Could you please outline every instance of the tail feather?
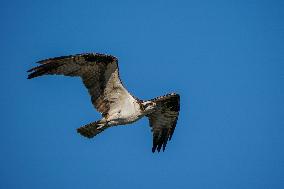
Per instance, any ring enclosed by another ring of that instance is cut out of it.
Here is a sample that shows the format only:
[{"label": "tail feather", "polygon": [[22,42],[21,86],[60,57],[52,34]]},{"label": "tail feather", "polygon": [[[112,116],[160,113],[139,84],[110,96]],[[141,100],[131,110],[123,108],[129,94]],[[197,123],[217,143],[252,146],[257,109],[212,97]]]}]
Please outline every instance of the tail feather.
[{"label": "tail feather", "polygon": [[92,138],[106,129],[108,127],[102,126],[104,127],[101,127],[102,125],[99,121],[98,122],[94,122],[81,127],[77,129],[77,132],[83,136],[88,138]]}]

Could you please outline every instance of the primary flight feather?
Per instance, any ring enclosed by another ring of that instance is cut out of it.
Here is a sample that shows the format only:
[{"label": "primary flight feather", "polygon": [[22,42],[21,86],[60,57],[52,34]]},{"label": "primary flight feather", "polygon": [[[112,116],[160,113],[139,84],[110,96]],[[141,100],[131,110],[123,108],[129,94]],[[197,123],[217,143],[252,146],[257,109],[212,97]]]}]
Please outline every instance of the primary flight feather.
[{"label": "primary flight feather", "polygon": [[29,70],[28,80],[30,79],[44,75],[54,75],[77,76],[81,78],[91,97],[92,104],[102,115],[102,119],[88,124],[77,129],[77,132],[86,137],[91,138],[108,128],[113,126],[129,124],[138,120],[144,116],[148,117],[153,136],[153,143],[152,152],[163,150],[164,152],[168,140],[170,140],[173,134],[178,118],[180,107],[180,97],[178,94],[174,93],[169,94],[149,100],[140,100],[132,95],[126,90],[121,81],[119,76],[118,59],[114,56],[96,53],[84,53],[86,54],[81,54],[52,58],[36,62],[40,64],[40,65]]}]

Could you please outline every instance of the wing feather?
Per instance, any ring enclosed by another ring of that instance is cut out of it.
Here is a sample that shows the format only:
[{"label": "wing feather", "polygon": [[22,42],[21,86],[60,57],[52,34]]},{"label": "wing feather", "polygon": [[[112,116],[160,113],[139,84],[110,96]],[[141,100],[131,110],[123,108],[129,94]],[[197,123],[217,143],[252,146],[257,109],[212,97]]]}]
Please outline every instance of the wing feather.
[{"label": "wing feather", "polygon": [[38,62],[40,65],[27,71],[32,73],[28,74],[28,79],[44,75],[61,75],[74,77],[75,76],[81,77],[81,78],[89,93],[91,97],[91,100],[95,108],[105,116],[107,116],[109,110],[118,106],[119,100],[124,100],[128,101],[135,100],[132,96],[124,87],[119,77],[118,61],[116,57],[109,55],[94,53],[84,53],[86,54],[81,54],[66,56],[64,56],[42,60]]},{"label": "wing feather", "polygon": [[153,139],[153,144],[152,151],[153,153],[157,150],[159,153],[161,149],[165,150],[167,143],[168,140],[171,140],[172,137],[175,129],[178,118],[180,107],[180,96],[177,94],[174,93],[163,96],[151,100],[157,104],[157,107],[155,111],[147,115],[151,129],[152,127]]}]

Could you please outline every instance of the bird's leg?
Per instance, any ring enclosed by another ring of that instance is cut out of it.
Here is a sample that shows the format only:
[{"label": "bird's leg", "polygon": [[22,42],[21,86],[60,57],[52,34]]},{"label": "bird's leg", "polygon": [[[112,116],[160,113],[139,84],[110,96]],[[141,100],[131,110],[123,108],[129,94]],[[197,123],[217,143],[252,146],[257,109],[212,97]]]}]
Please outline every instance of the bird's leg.
[{"label": "bird's leg", "polygon": [[97,124],[98,127],[97,128],[98,130],[102,129],[106,129],[108,126],[108,121],[107,121],[104,119],[103,119],[97,122]]}]

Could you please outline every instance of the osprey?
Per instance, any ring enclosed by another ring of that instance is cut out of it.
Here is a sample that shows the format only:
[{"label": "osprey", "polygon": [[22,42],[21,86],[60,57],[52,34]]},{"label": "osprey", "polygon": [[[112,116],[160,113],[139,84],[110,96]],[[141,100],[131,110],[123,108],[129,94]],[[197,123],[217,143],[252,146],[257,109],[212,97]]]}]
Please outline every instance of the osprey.
[{"label": "osprey", "polygon": [[102,115],[102,119],[88,124],[77,129],[77,132],[86,137],[91,138],[108,128],[113,126],[129,124],[134,122],[145,116],[149,118],[149,122],[153,136],[153,143],[152,152],[163,150],[164,152],[168,139],[170,141],[175,129],[180,109],[180,97],[178,94],[174,93],[169,94],[149,100],[140,100],[129,93],[122,83],[119,76],[118,59],[114,56],[96,53],[85,53],[76,55],[64,56],[38,61],[40,65],[27,71],[31,72],[28,76],[28,80],[43,75],[54,75],[77,76],[81,78],[91,97],[92,104]]}]

